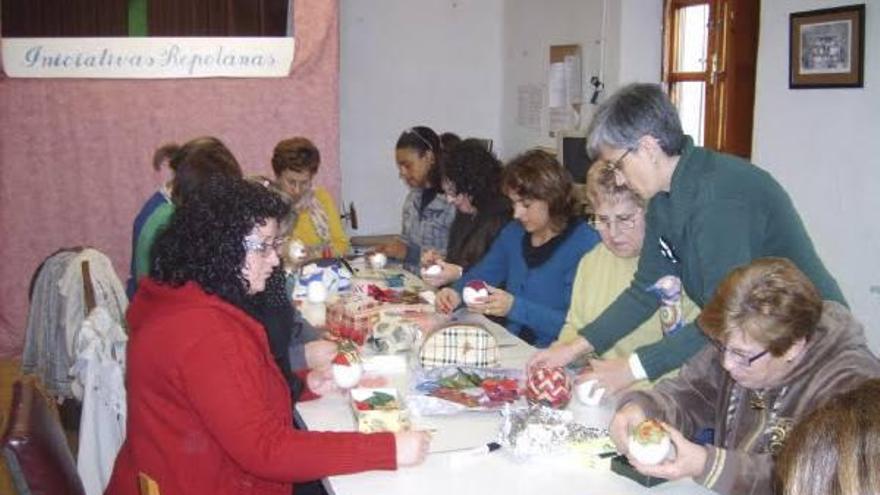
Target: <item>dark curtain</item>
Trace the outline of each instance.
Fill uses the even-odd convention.
[[[150,36],[286,36],[287,20],[288,0],[148,0],[148,31]]]
[[[0,0],[2,7],[0,11],[3,37],[64,37],[127,36],[127,0]]]

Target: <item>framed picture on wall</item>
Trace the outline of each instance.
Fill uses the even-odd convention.
[[[790,14],[790,49],[789,88],[808,88],[863,87],[864,43],[864,28],[865,4],[847,6],[800,12]]]

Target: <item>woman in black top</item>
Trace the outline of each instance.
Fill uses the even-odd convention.
[[[444,286],[458,279],[462,272],[481,259],[501,229],[511,218],[511,205],[506,196],[500,192],[501,174],[501,162],[477,140],[467,139],[447,150],[440,162],[441,185],[448,202],[456,207],[456,215],[451,227],[445,260],[437,251],[429,250],[424,252],[421,259],[422,275],[425,281],[436,287]],[[426,272],[433,264],[441,268],[440,273]]]

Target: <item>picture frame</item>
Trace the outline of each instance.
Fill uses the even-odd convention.
[[[790,45],[789,88],[794,89],[817,88],[848,88],[863,87],[864,67],[864,28],[865,4],[859,4],[832,8],[790,13]]]

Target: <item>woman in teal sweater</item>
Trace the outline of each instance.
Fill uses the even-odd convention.
[[[529,366],[566,364],[584,352],[596,351],[601,354],[634,329],[658,309],[658,300],[646,289],[663,275],[678,275],[689,298],[701,307],[711,298],[718,284],[733,268],[747,264],[758,258],[771,256],[788,258],[811,279],[825,299],[847,304],[837,283],[823,265],[803,224],[788,195],[769,173],[737,157],[694,146],[692,139],[683,133],[676,108],[658,85],[632,84],[621,89],[599,107],[590,126],[588,147],[591,154],[615,172],[618,183],[627,185],[648,202],[646,233],[641,258],[632,284],[593,322],[579,331],[580,338],[568,345],[555,347],[532,358]],[[655,344],[639,349],[629,363],[610,367],[600,364],[587,374],[601,382],[617,375],[615,382],[631,383],[645,377],[653,379],[678,366],[704,346],[706,338],[694,322]]]
[[[565,320],[577,266],[581,257],[598,243],[599,237],[596,231],[574,215],[571,197],[571,178],[552,156],[540,151],[530,151],[516,158],[504,168],[501,187],[512,203],[514,220],[504,227],[485,255],[450,288],[443,289],[437,294],[438,309],[449,312],[460,304],[462,288],[471,280],[481,280],[490,285],[488,298],[468,306],[470,310],[505,319],[507,329],[535,347],[546,347],[555,341]]]

